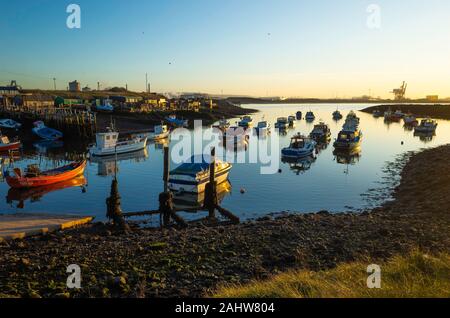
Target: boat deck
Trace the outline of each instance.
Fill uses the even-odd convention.
[[[34,236],[71,228],[89,223],[95,218],[91,217],[65,215],[33,214],[18,214],[4,215],[0,214],[0,242],[6,240],[22,239],[30,236]]]

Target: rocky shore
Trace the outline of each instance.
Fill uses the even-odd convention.
[[[450,105],[436,104],[389,104],[385,105],[381,105],[369,107],[362,110],[362,111],[367,113],[371,113],[375,110],[379,110],[383,112],[383,113],[389,109],[394,110],[392,111],[400,110],[404,113],[411,113],[418,117],[431,117],[437,119],[441,119],[450,120]]]
[[[51,235],[0,244],[0,297],[182,297],[187,296],[200,297],[212,294],[218,285],[226,283],[244,283],[256,278],[265,278],[271,275],[291,268],[316,270],[335,268],[339,263],[363,259],[373,262],[384,260],[393,255],[404,254],[415,248],[431,253],[450,250],[450,144],[418,153],[410,157],[401,174],[401,182],[394,192],[394,200],[372,210],[361,213],[349,213],[331,214],[325,211],[311,214],[270,216],[238,225],[194,226],[184,229],[139,229],[127,234],[114,233],[108,226],[100,224]],[[67,290],[66,285],[67,276],[66,271],[69,264],[79,264],[82,272],[82,288],[78,290]]]

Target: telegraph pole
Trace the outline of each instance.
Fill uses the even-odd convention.
[[[54,85],[54,89],[56,92],[56,78],[53,78]]]

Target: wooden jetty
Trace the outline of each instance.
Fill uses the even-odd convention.
[[[32,122],[39,120],[45,121],[46,125],[60,129],[65,135],[81,137],[91,137],[95,136],[97,124],[96,114],[86,110],[79,110],[68,107],[52,107],[28,108],[21,107],[13,105],[0,107],[0,112],[2,116],[10,118],[31,126]]]
[[[30,236],[34,236],[72,228],[92,222],[94,218],[92,217],[87,217],[67,215],[30,214],[13,214],[9,215],[5,214],[6,215],[0,215],[0,242],[17,239],[22,239]]]

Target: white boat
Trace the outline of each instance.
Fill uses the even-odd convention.
[[[422,120],[419,126],[415,127],[415,132],[422,133],[432,133],[436,131],[438,125],[436,121],[429,118]]]
[[[1,119],[0,122],[0,128],[11,129],[20,129],[22,126],[23,125],[11,119]]]
[[[96,105],[96,110],[106,112],[113,112],[114,110],[114,108],[112,104],[111,106],[111,101],[109,99],[105,99],[102,104],[98,105]]]
[[[197,193],[201,193],[205,191],[206,184],[209,184],[209,173],[211,158],[210,156],[204,156],[200,155],[198,156],[194,156],[189,160],[170,172],[170,178],[169,176],[168,186],[170,190],[178,192]],[[215,183],[220,184],[228,180],[228,176],[232,166],[231,164],[217,159],[215,161]]]
[[[251,116],[244,116],[241,120],[240,122],[239,120],[238,126],[244,128],[248,128],[252,126],[253,124],[253,120]]]
[[[278,118],[276,123],[275,124],[275,128],[280,129],[282,130],[287,129],[288,125],[289,125],[288,118],[284,117],[279,117],[281,118]]]
[[[282,149],[282,157],[287,158],[299,158],[309,156],[313,154],[316,146],[316,142],[310,138],[304,136],[299,134],[291,138],[291,142],[289,147]]]
[[[315,120],[315,116],[313,112],[311,111],[309,111],[305,116],[305,120],[308,121],[313,121]]]
[[[170,133],[170,131],[167,126],[168,125],[159,125],[154,127],[154,131],[152,133],[148,134],[148,140],[152,140],[152,141],[165,139],[169,137]]]
[[[142,150],[146,147],[147,141],[147,137],[134,137],[130,139],[123,140],[119,140],[119,133],[112,128],[108,128],[107,132],[101,133],[96,133],[96,144],[89,148],[89,152],[91,156],[110,156],[118,154],[129,153]]]

